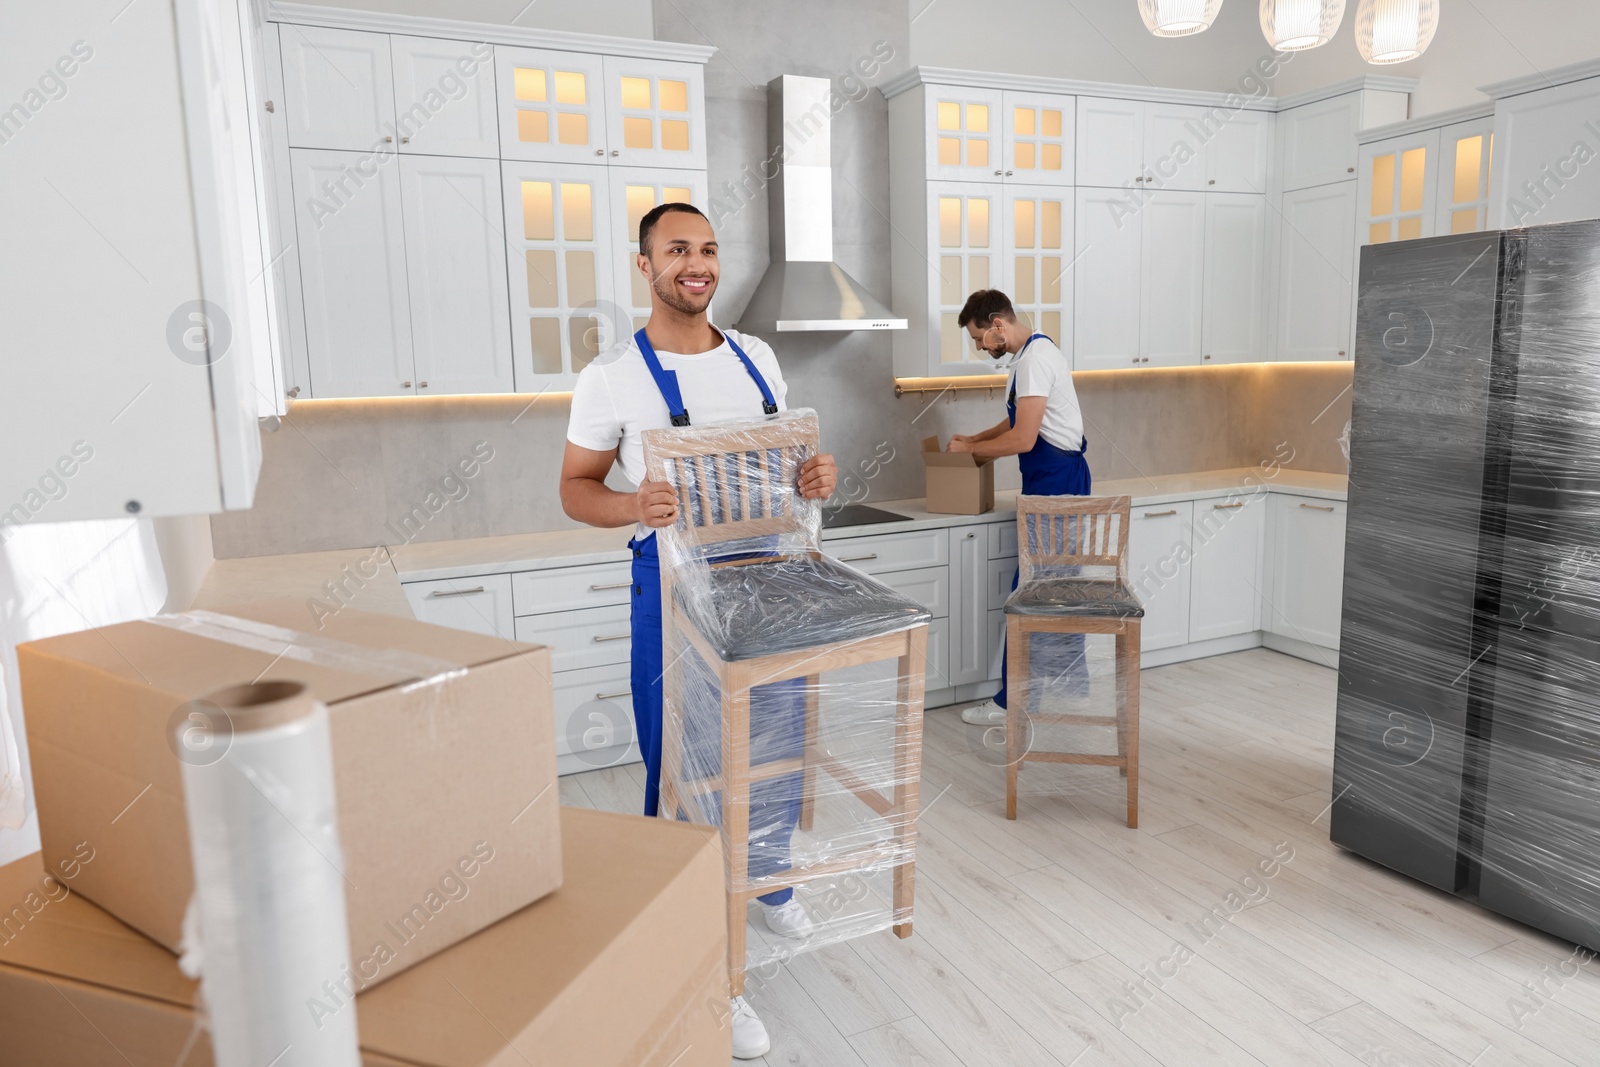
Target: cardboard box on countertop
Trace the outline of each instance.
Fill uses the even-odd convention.
[[[922,440],[922,455],[926,475],[925,508],[929,513],[975,515],[985,513],[994,509],[994,464],[992,460],[978,458],[970,453],[951,453],[943,451],[938,436],[930,436]]]
[[[732,1054],[727,1015],[726,924],[720,844],[715,831],[683,823],[575,809],[559,809],[567,877],[562,889],[355,998],[365,1067],[726,1067]],[[0,1029],[5,1067],[212,1067],[210,1038],[195,1024],[198,984],[182,976],[172,955],[79,896],[62,891],[78,880],[62,878],[46,889],[38,854],[0,869]],[[315,989],[322,1010],[341,1010],[340,994]]]
[[[20,673],[45,864],[53,870],[82,847],[95,853],[72,881],[73,889],[167,948],[177,951],[193,881],[179,759],[226,758],[227,730],[213,730],[189,702],[227,686],[258,680],[299,680],[328,706],[352,966],[364,985],[383,981],[556,889],[562,882],[549,649],[347,608],[324,618],[321,631],[307,634],[303,600],[285,599],[233,607],[225,614],[190,612],[61,636],[18,646]],[[187,748],[172,739],[180,724],[201,744]]]

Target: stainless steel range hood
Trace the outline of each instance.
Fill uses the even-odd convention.
[[[831,84],[828,79],[787,75],[774,79],[768,87],[768,132],[778,151],[770,158],[777,171],[768,188],[772,261],[736,327],[750,333],[907,329],[907,320],[896,315],[833,261],[830,107]]]

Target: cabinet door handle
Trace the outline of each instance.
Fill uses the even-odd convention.
[[[630,580],[622,582],[605,584],[591,584],[591,591],[606,591],[627,588],[632,584]]]
[[[1002,170],[998,169],[993,173],[997,176],[1002,176]]]
[[[480,585],[469,589],[450,590],[446,591],[442,590],[436,590],[429,593],[429,598],[444,598],[471,595],[485,592],[485,587]]]
[[[1215,179],[1211,179],[1209,180],[1208,181],[1208,185],[1213,185],[1217,184]]]
[[[409,390],[412,386],[412,382],[408,380],[401,382],[401,387]]]
[[[1356,168],[1352,167],[1347,167],[1347,173],[1354,173]]]
[[[267,100],[265,103],[265,110],[269,113],[275,113],[275,103],[271,100]]]
[[[1223,510],[1240,508],[1244,506],[1244,502],[1242,501],[1223,504],[1213,504],[1215,510]]]
[[[604,156],[605,152],[604,148],[597,148],[594,153],[598,156]]]
[[[1143,518],[1151,518],[1172,516],[1178,513],[1176,509],[1172,509],[1158,512],[1147,512],[1143,513]]]
[[[616,157],[620,155],[620,150],[612,149],[610,155]]]
[[[631,690],[623,690],[609,693],[598,693],[594,696],[596,700],[608,700],[631,696]]]
[[[393,143],[393,136],[384,136],[383,141],[386,143]]]
[[[1332,512],[1336,510],[1334,506],[1321,506],[1302,503],[1298,506],[1303,509]]]
[[[418,382],[418,389],[425,389],[429,387],[429,384],[426,380]]]
[[[841,557],[839,562],[855,562],[860,561],[873,560],[878,558],[878,554],[874,552],[862,555],[847,557]]]
[[[618,634],[606,635],[597,635],[592,638],[592,642],[599,643],[629,639],[631,636],[631,631]]]
[[[975,539],[975,532],[967,532],[964,536],[965,539]]]

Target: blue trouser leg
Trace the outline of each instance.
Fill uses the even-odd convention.
[[[654,536],[629,542],[633,552],[631,687],[636,733],[646,768],[645,815],[658,815],[663,721],[663,663],[659,565]],[[799,819],[802,777],[798,774],[758,783],[752,789],[749,823],[750,850],[749,871],[753,879],[789,869],[790,841]],[[752,764],[799,757],[804,745],[804,680],[795,679],[753,688],[751,694],[751,756]],[[720,721],[692,715],[685,718],[685,748],[694,755],[696,773],[720,773]],[[787,888],[757,898],[773,906],[789,901],[793,891]],[[717,733],[700,738],[708,727]]]

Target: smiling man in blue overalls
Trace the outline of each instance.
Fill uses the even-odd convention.
[[[645,815],[657,815],[662,738],[662,639],[659,566],[655,530],[678,521],[678,501],[670,483],[646,481],[641,434],[647,429],[692,425],[698,426],[783,410],[786,388],[772,349],[758,338],[713,327],[706,314],[719,279],[716,236],[703,214],[688,204],[668,203],[651,210],[640,222],[637,267],[650,284],[652,312],[649,321],[631,340],[582,369],[574,390],[559,491],[566,515],[592,526],[610,528],[635,523],[632,551],[632,699],[637,735],[646,770]],[[787,843],[798,816],[798,792],[793,796],[751,805],[752,838],[764,823],[760,857],[752,846],[751,873],[787,868]],[[780,935],[802,939],[812,932],[812,922],[789,888],[759,898],[767,926]],[[741,996],[732,1005],[733,1052],[737,1058],[756,1058],[771,1048],[765,1028]],[[803,497],[823,500],[833,493],[838,473],[832,456],[811,457],[802,467],[798,489]],[[792,695],[780,686],[760,687],[752,693],[752,735],[766,726],[785,731],[785,722],[762,724],[764,703],[771,719],[794,719],[785,712]],[[615,463],[637,491],[620,493],[603,484]]]
[[[969,332],[978,348],[997,360],[1011,358],[1006,420],[976,435],[952,437],[949,452],[969,452],[985,460],[1017,454],[1022,478],[1022,494],[1042,496],[1087,495],[1091,492],[1091,476],[1084,454],[1087,448],[1083,420],[1067,359],[1054,342],[1044,334],[1033,332],[1018,318],[1006,293],[990,289],[972,293],[959,315],[958,324]],[[994,698],[963,710],[962,719],[969,724],[990,726],[1006,722],[1006,660],[1003,654],[1000,690]],[[1085,682],[1087,670],[1081,635],[1072,635],[1061,640],[1061,658],[1071,678],[1081,676]]]

